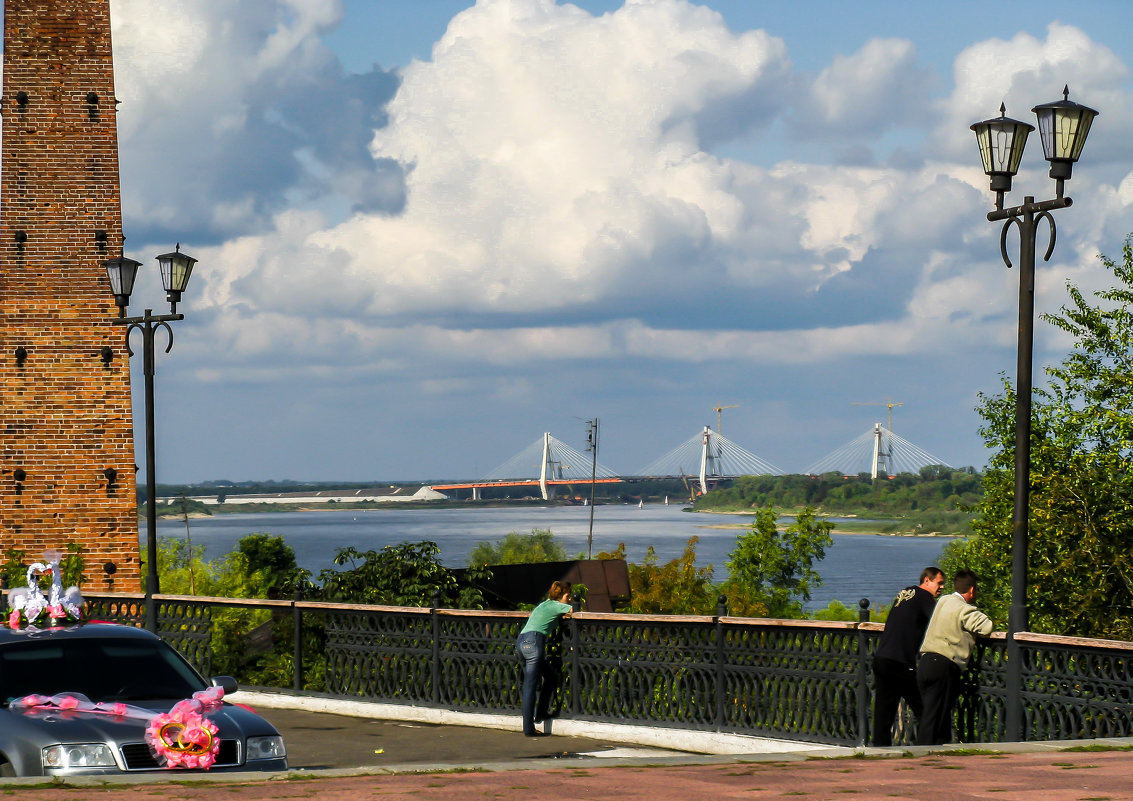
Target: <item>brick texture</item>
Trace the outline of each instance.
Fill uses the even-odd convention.
[[[110,326],[116,312],[102,262],[119,255],[123,243],[109,8],[109,0],[4,0],[2,138],[0,164],[0,549],[22,548],[29,558],[38,558],[45,549],[81,543],[87,563],[84,586],[92,590],[138,590],[139,556],[129,367],[122,328]],[[109,561],[117,567],[112,586],[102,568]],[[107,366],[100,356],[103,346],[111,347],[114,356]],[[17,363],[18,348],[27,351],[23,365]],[[111,485],[103,471],[118,471]],[[27,473],[22,483],[15,480],[19,469]]]

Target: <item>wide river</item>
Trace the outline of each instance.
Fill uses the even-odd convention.
[[[205,546],[205,559],[213,559],[233,550],[239,538],[256,531],[282,536],[294,550],[299,564],[315,573],[332,566],[335,548],[351,546],[363,551],[398,543],[430,540],[439,544],[444,565],[464,567],[469,553],[480,541],[494,541],[513,531],[523,533],[548,528],[562,541],[570,556],[586,552],[590,509],[576,506],[356,510],[217,515],[188,521],[193,544]],[[651,544],[661,564],[681,555],[689,537],[698,536],[697,565],[715,565],[717,581],[725,577],[727,557],[742,529],[719,527],[751,522],[744,516],[685,512],[677,505],[654,504],[640,508],[630,505],[600,505],[595,508],[593,547],[594,554],[625,542],[628,561],[640,562]],[[835,534],[834,544],[818,567],[824,583],[813,590],[809,609],[825,607],[834,598],[852,607],[865,596],[873,606],[888,605],[899,588],[915,582],[922,567],[937,562],[943,547],[951,539]],[[179,519],[159,520],[159,537],[185,538],[185,523]]]

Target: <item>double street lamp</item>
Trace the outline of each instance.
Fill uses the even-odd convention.
[[[104,262],[113,295],[119,310],[119,317],[112,321],[113,325],[127,326],[125,336],[127,350],[130,356],[135,355],[130,346],[130,335],[136,329],[141,331],[143,336],[146,444],[147,572],[145,587],[145,624],[147,629],[157,632],[157,618],[154,594],[159,593],[157,563],[155,440],[154,405],[154,369],[155,365],[154,340],[156,331],[163,328],[168,334],[166,354],[172,349],[173,335],[169,322],[185,319],[176,309],[197,260],[179,251],[179,243],[174,252],[157,255],[163,285],[170,307],[170,314],[155,315],[148,308],[141,317],[126,317],[126,311],[140,264],[124,256]]]
[[[1000,117],[973,124],[985,172],[990,178],[990,189],[996,193],[995,209],[986,215],[989,222],[1003,221],[1000,239],[1001,256],[1009,269],[1013,265],[1007,250],[1007,236],[1013,224],[1019,228],[1019,290],[1015,436],[1015,454],[1011,594],[1008,627],[1006,729],[1007,739],[1024,740],[1023,689],[1021,654],[1015,635],[1029,628],[1026,598],[1029,527],[1030,453],[1035,265],[1038,224],[1045,220],[1049,227],[1049,241],[1043,260],[1050,260],[1056,241],[1056,227],[1051,211],[1072,206],[1072,198],[1064,196],[1064,183],[1071,178],[1073,164],[1078,161],[1097,111],[1068,100],[1069,90],[1064,88],[1064,99],[1033,107],[1046,160],[1050,162],[1049,176],[1056,181],[1056,198],[1035,203],[1034,196],[1026,196],[1022,205],[1004,208],[1004,199],[1019,168],[1028,135],[1035,126],[1006,117],[1002,104]]]

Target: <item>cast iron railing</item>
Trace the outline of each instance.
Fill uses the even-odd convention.
[[[648,616],[576,612],[563,627],[561,646],[551,650],[562,672],[561,715],[576,719],[719,731],[843,745],[864,744],[870,730],[872,679],[870,661],[882,628],[881,624],[735,618],[726,616]],[[526,616],[520,613],[172,596],[159,596],[159,632],[206,674],[229,670],[242,681],[345,697],[475,712],[517,713],[522,675],[513,644]],[[1022,634],[1019,639],[1023,656],[1025,735],[1031,741],[1133,736],[1133,643]],[[1005,739],[1005,640],[995,633],[978,645],[956,711],[956,736],[962,742],[997,742]],[[140,626],[145,612],[141,594],[88,596],[88,616]],[[911,743],[915,735],[907,712],[897,723],[894,743]],[[274,683],[264,681],[265,658],[276,667]]]

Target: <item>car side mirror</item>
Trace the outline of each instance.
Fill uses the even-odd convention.
[[[239,690],[238,683],[234,677],[222,675],[211,677],[210,682],[211,686],[220,687],[223,691],[225,696],[235,693]]]

